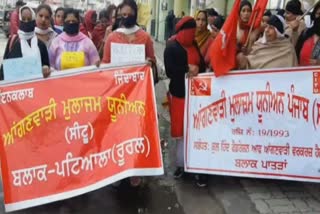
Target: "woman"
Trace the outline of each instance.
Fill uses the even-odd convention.
[[[50,75],[49,62],[48,52],[46,47],[44,43],[40,40],[38,40],[35,34],[35,14],[31,7],[26,6],[22,6],[19,11],[19,26],[18,35],[10,37],[5,50],[4,56],[4,60],[8,59],[24,57],[35,57],[41,60],[42,68],[42,72],[44,77],[48,77]],[[3,68],[1,67],[0,77],[1,81],[5,79],[3,72]]]
[[[55,38],[52,43],[49,50],[49,55],[52,69],[53,68],[56,70],[62,70],[92,65],[100,65],[100,60],[99,55],[93,43],[89,38],[79,31],[80,25],[80,19],[79,12],[74,9],[70,8],[64,10],[64,32]],[[70,60],[71,57],[74,60]]]
[[[176,37],[168,42],[164,52],[164,61],[166,73],[170,80],[169,87],[169,100],[171,123],[171,133],[172,137],[177,139],[177,168],[174,174],[174,178],[180,178],[183,174],[184,159],[183,150],[184,145],[183,136],[184,113],[185,93],[185,76],[191,77],[195,76],[199,73],[205,72],[205,63],[201,53],[197,45],[194,41],[196,30],[196,21],[191,17],[188,16],[181,19],[176,26]],[[206,181],[202,175],[197,182],[198,186],[206,186]]]
[[[80,27],[80,31],[91,39],[92,37],[92,33],[96,24],[97,18],[97,14],[95,10],[88,10],[85,15],[83,24]]]
[[[49,49],[50,46],[52,41],[57,35],[57,34],[51,27],[51,23],[52,11],[50,6],[45,4],[42,4],[38,6],[36,14],[36,25],[35,32],[38,38],[39,39],[46,44],[47,48]]]
[[[203,10],[201,10],[196,13],[195,17],[197,28],[196,32],[195,39],[199,48],[200,48],[201,53],[204,58],[207,58],[208,50],[213,40],[213,39],[210,32],[207,28],[208,22],[207,12]],[[209,61],[206,61],[206,64],[209,64]]]
[[[291,0],[286,4],[285,11],[285,17],[287,26],[286,26],[285,30],[285,34],[289,36],[294,46],[297,44],[297,41],[302,32],[306,29],[306,25],[303,19],[299,20],[298,19],[303,13],[301,8],[302,8],[301,2],[298,0]]]
[[[275,68],[292,67],[297,66],[297,59],[295,51],[293,46],[290,40],[284,36],[285,23],[284,19],[278,15],[271,16],[262,38],[257,41],[253,46],[251,51],[246,57],[243,53],[239,53],[237,57],[238,64],[240,69],[260,69]]]
[[[115,5],[111,5],[105,10],[100,11],[99,16],[99,22],[95,27],[92,34],[92,40],[96,47],[99,52],[99,53],[103,53],[103,51],[105,40],[106,33],[107,29],[111,32],[112,30],[112,26],[114,22],[115,18],[113,18],[115,15],[116,6]]]
[[[240,8],[239,15],[240,13],[240,18],[238,23],[237,36],[237,41],[239,45],[240,49],[241,48],[245,46],[247,41],[250,28],[249,23],[252,12],[252,6],[250,2],[246,0],[243,0],[241,3]]]
[[[153,43],[152,39],[149,34],[144,31],[139,27],[137,25],[137,14],[138,10],[137,5],[134,1],[130,0],[124,0],[120,7],[120,12],[121,16],[120,27],[110,34],[107,39],[105,44],[103,57],[102,62],[107,63],[111,63],[111,43],[134,44],[141,44],[145,45],[145,49],[146,59],[155,67],[156,60],[154,52]]]
[[[296,50],[299,61],[299,65],[301,66],[320,65],[320,2],[318,2],[316,6],[315,6],[311,15],[311,19],[313,23],[312,27],[307,29],[301,34],[299,38],[296,46]]]
[[[60,7],[56,9],[54,17],[54,26],[56,33],[60,34],[61,33],[63,32],[63,26],[64,8]]]

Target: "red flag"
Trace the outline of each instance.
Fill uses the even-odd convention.
[[[251,26],[253,23],[253,29],[256,29],[260,27],[261,25],[262,19],[267,6],[268,0],[259,0],[255,3],[254,8],[252,14],[250,18],[249,25]]]
[[[220,76],[223,75],[232,69],[236,67],[236,63],[237,41],[237,29],[239,14],[241,0],[236,0],[232,10],[221,30],[217,37],[215,39],[210,48],[211,64],[216,76]]]

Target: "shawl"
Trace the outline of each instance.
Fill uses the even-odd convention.
[[[247,64],[248,69],[258,69],[277,68],[290,67],[294,67],[298,65],[297,57],[293,46],[289,39],[285,38],[278,38],[277,40],[263,44],[261,39],[255,42],[250,53],[247,57],[248,61],[248,66]]]
[[[197,29],[195,37],[195,41],[197,42],[199,48],[201,49],[206,43],[208,39],[211,35],[210,31],[206,28],[204,29],[206,30],[201,31]],[[195,15],[195,19],[197,19],[197,16],[203,11],[198,11]]]

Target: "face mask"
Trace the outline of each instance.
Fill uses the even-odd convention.
[[[123,16],[121,19],[121,25],[122,25],[126,28],[130,28],[134,26],[136,24],[136,20],[134,16],[130,15],[129,16],[125,18]]]
[[[58,25],[53,26],[57,29],[61,30],[62,32],[64,28],[65,27]]]
[[[20,21],[19,25],[19,29],[24,32],[33,32],[35,28],[36,24],[34,19],[33,21],[30,21],[26,22]]]
[[[80,25],[79,23],[74,23],[68,24],[70,23],[64,23],[64,27],[63,28],[66,33],[70,35],[75,35],[79,33]]]

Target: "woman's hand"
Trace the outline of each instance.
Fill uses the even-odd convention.
[[[237,60],[238,68],[241,69],[245,69],[248,63],[248,59],[247,58],[243,53],[239,53],[236,58]]]
[[[310,64],[313,65],[320,65],[320,59],[310,59]]]
[[[42,73],[44,78],[46,78],[50,76],[51,72],[50,68],[49,67],[49,66],[44,65],[46,66],[42,66]]]
[[[189,71],[187,75],[188,78],[191,78],[197,76],[199,72],[199,67],[197,65],[193,65],[189,64],[188,67],[189,65]]]
[[[101,61],[99,59],[95,64],[97,68],[99,68],[101,63]]]
[[[145,59],[147,60],[147,64],[150,66],[154,65],[153,64],[153,60],[150,58]]]

